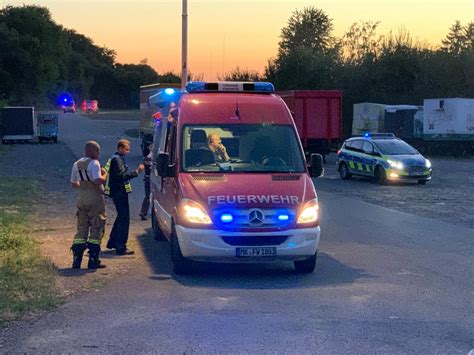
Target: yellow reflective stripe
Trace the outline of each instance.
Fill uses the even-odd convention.
[[[91,244],[100,245],[101,243],[101,241],[100,240],[90,239],[89,239],[88,243]]]
[[[371,172],[371,170],[370,165],[366,165],[366,170],[367,172]]]
[[[109,178],[109,172],[111,163],[111,159],[109,158],[104,168],[104,169],[107,173],[107,177],[106,181],[104,185],[104,194],[106,195],[110,195]]]
[[[125,185],[125,189],[127,193],[131,192],[132,190],[131,184],[130,183],[126,183]]]
[[[355,168],[354,162],[352,161],[347,162],[349,163],[349,167],[353,169]]]
[[[111,163],[111,159],[108,159],[104,168],[106,172],[108,172],[110,168]]]
[[[362,163],[357,163],[358,169],[359,170],[363,170]]]
[[[86,239],[80,238],[75,238],[73,241],[73,245],[82,244],[86,243]]]

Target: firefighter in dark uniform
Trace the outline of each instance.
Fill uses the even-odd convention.
[[[74,163],[70,179],[72,187],[79,189],[79,195],[77,201],[77,232],[74,238],[71,249],[73,253],[73,268],[80,268],[84,252],[89,248],[89,256],[88,269],[94,269],[105,267],[101,263],[99,257],[101,241],[104,233],[106,219],[104,198],[103,193],[104,191],[103,184],[106,180],[107,176],[106,170],[102,169],[98,160],[100,153],[100,145],[93,141],[88,141],[85,146],[85,156]]]
[[[153,144],[150,144],[146,152],[147,153],[144,157],[144,161],[145,173],[144,182],[145,196],[142,203],[141,211],[139,215],[142,220],[146,220],[150,206],[150,178],[152,167],[152,156]]]
[[[129,229],[130,219],[129,200],[128,195],[132,190],[130,180],[138,176],[145,168],[141,163],[133,172],[128,172],[128,166],[125,160],[125,156],[130,152],[130,141],[123,139],[118,141],[117,147],[117,151],[107,162],[105,169],[108,172],[108,176],[105,187],[105,194],[112,198],[117,211],[117,216],[115,221],[107,244],[107,248],[116,250],[116,255],[130,255],[135,253],[127,249],[127,245]]]

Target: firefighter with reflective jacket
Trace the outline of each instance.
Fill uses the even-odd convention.
[[[102,169],[98,160],[100,153],[100,145],[94,141],[90,141],[85,144],[85,156],[74,163],[71,175],[71,186],[80,190],[77,201],[77,232],[74,238],[71,249],[73,253],[73,262],[72,267],[77,269],[80,268],[84,252],[88,247],[89,251],[89,256],[88,269],[95,269],[105,267],[101,262],[99,258],[101,240],[104,234],[105,224],[106,220],[103,183],[105,183],[107,178],[107,173]]]
[[[135,253],[127,249],[127,245],[129,229],[130,219],[129,200],[128,195],[132,190],[130,180],[138,176],[144,169],[143,163],[139,165],[133,172],[128,172],[128,166],[125,160],[125,156],[130,152],[130,141],[123,139],[118,141],[117,146],[117,151],[108,161],[105,167],[108,175],[105,187],[105,194],[112,198],[117,211],[117,216],[110,234],[107,244],[107,248],[116,250],[116,255],[130,255]]]

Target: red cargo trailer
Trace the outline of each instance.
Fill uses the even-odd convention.
[[[285,102],[291,111],[307,157],[312,153],[329,154],[332,148],[336,149],[343,138],[342,101],[342,92],[337,90],[326,91],[316,90],[297,90],[293,91],[281,91],[277,93]]]

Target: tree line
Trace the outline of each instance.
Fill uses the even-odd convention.
[[[115,50],[95,45],[91,39],[73,30],[67,29],[53,22],[49,9],[38,6],[8,6],[0,10],[0,105],[31,105],[39,107],[50,107],[56,104],[57,98],[64,94],[70,95],[78,102],[84,99],[97,99],[102,107],[122,109],[139,107],[139,86],[158,82],[180,82],[180,78],[171,72],[160,75],[143,60],[140,64],[120,64],[116,62]]]
[[[269,59],[264,74],[237,68],[219,78],[227,80],[267,80],[273,82],[278,90],[306,89],[343,90],[345,126],[350,131],[353,103],[368,101],[392,104],[421,104],[424,98],[445,97],[474,97],[474,23],[463,24],[457,21],[448,30],[445,38],[438,47],[417,41],[405,30],[381,35],[377,33],[379,22],[368,21],[353,23],[340,39],[334,35],[333,21],[323,10],[311,6],[293,12],[286,25],[282,28],[278,51],[274,57]],[[120,64],[116,62],[116,53],[111,49],[95,45],[91,39],[73,30],[67,29],[54,22],[48,9],[43,6],[8,6],[0,10],[0,103],[41,106],[54,104],[57,97],[67,92],[78,101],[85,99],[98,99],[101,107],[116,108],[137,108],[139,100],[138,86],[157,82],[180,82],[179,76],[171,72],[160,75],[143,60],[140,64]]]
[[[424,98],[465,97],[474,98],[474,23],[462,24],[456,20],[438,47],[417,41],[404,29],[383,35],[376,34],[380,22],[367,21],[352,24],[342,37],[338,38],[333,35],[333,20],[323,11],[315,7],[307,7],[302,10],[295,10],[281,31],[278,53],[274,58],[270,58],[263,74],[242,69],[238,67],[220,78],[228,80],[267,80],[273,82],[278,90],[313,89],[343,91],[345,134],[350,135],[352,123],[352,108],[354,103],[363,102],[375,102],[389,104],[407,104],[422,105]]]

